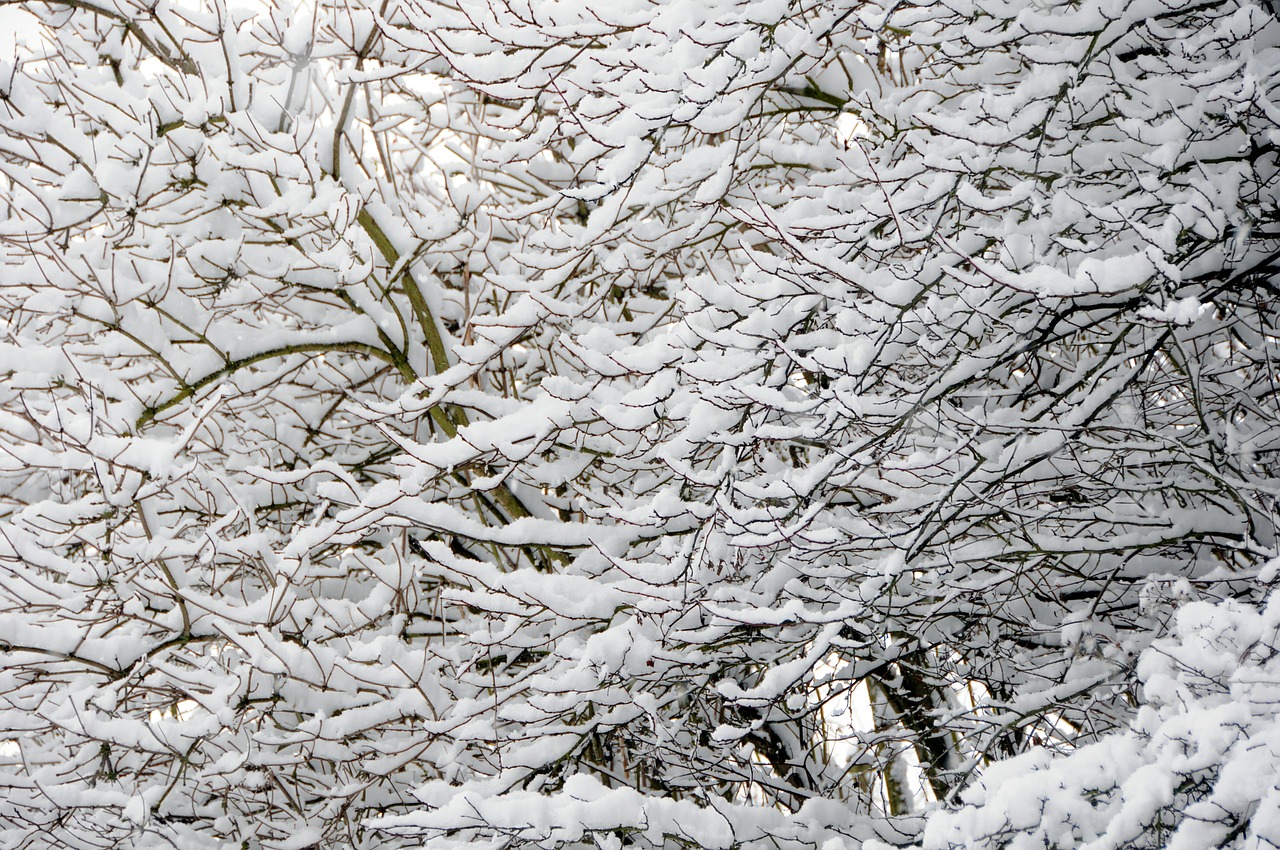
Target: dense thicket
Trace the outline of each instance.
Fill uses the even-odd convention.
[[[1280,789],[1255,781],[1280,766],[1275,690],[1278,471],[1280,20],[1252,0],[941,0],[911,4],[790,0],[393,0],[230,7],[221,0],[23,0],[21,44],[0,75],[0,848],[368,848],[832,848],[922,843],[926,847],[1258,847],[1280,843]]]

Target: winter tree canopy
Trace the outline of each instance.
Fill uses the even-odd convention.
[[[1280,8],[1257,0],[309,0],[0,0],[17,44],[0,55],[0,850],[382,850],[886,850],[890,848],[1276,848],[1280,840],[1280,455]]]

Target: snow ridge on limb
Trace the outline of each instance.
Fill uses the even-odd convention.
[[[1274,766],[1280,755],[1280,719],[1276,711],[1277,651],[1280,639],[1280,607],[1273,596],[1261,603],[1195,601],[1186,603],[1175,615],[1170,634],[1154,642],[1137,663],[1143,701],[1129,726],[1064,755],[1043,748],[994,765],[962,795],[962,806],[929,816],[920,846],[926,848],[1010,847],[1027,848],[1078,847],[1094,850],[1123,847],[1200,848],[1245,848],[1269,846],[1280,832],[1280,788],[1276,788]]]

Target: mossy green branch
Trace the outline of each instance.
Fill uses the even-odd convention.
[[[438,374],[449,368],[448,355],[437,323],[423,294],[406,265],[400,272],[400,282],[413,310],[425,340],[434,372]],[[393,270],[401,265],[401,256],[383,229],[368,210],[362,208],[357,216],[357,221],[377,247],[384,259]],[[435,405],[431,411],[431,416],[450,438],[456,436],[459,428],[467,426],[469,421],[464,411],[454,406]],[[513,520],[531,516],[528,510],[506,485],[500,484],[491,491],[492,497]],[[560,561],[565,558],[564,554],[540,547],[550,561]]]
[[[165,411],[179,404],[211,384],[244,368],[267,360],[296,354],[342,352],[364,354],[399,367],[393,355],[373,345],[362,342],[352,341],[332,343],[301,343],[273,348],[242,358],[231,361],[221,368],[193,382],[184,384],[176,394],[165,401],[147,408],[137,420],[134,427],[141,429]]]
[[[429,352],[433,369],[437,374],[449,369],[448,355],[437,323],[424,296],[406,266],[400,273],[401,284],[417,319]],[[400,255],[385,232],[367,209],[361,208],[356,219],[393,270],[400,265]]]

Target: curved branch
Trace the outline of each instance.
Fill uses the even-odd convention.
[[[394,365],[399,365],[393,355],[369,343],[353,341],[334,343],[302,343],[274,348],[230,362],[224,367],[184,386],[179,392],[164,402],[148,407],[136,421],[136,428],[140,429],[156,418],[161,413],[179,404],[194,395],[205,387],[248,366],[267,360],[292,354],[342,352],[364,354]]]

